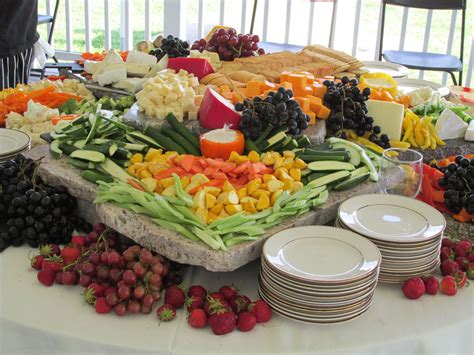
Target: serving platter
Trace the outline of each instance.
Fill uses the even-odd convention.
[[[390,75],[395,78],[402,78],[408,76],[409,72],[408,68],[399,64],[386,62],[382,61],[363,61],[364,65],[361,69],[365,69],[370,73],[374,73],[379,72],[384,73]]]
[[[409,78],[396,78],[398,85],[398,89],[405,94],[407,94],[413,91],[420,89],[424,87],[430,87],[434,91],[436,91],[443,97],[449,96],[451,90],[447,87],[431,81],[419,79]]]

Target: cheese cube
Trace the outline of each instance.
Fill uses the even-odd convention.
[[[373,125],[380,126],[382,133],[386,134],[393,140],[401,140],[402,124],[404,116],[404,106],[398,103],[374,100],[368,100],[367,103],[368,112],[367,115],[373,117],[374,121]]]

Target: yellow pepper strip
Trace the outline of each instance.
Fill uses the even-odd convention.
[[[434,127],[431,122],[431,118],[428,116],[423,119],[426,119],[427,126],[429,130],[432,137],[438,145],[445,145],[445,142],[439,138],[435,128]]]
[[[413,132],[414,127],[413,122],[410,117],[406,116],[404,120],[404,122],[407,122],[407,127],[405,131],[405,133],[402,139],[403,142],[405,142],[407,141],[409,137]]]
[[[427,126],[426,127],[426,122],[422,120],[423,121],[420,121],[421,130],[424,138],[424,143],[421,147],[422,149],[426,149],[430,147],[431,145],[431,138],[429,130]]]
[[[410,143],[408,142],[392,140],[390,140],[390,145],[391,147],[400,148],[404,148],[406,149],[410,147]]]
[[[375,151],[381,153],[383,153],[384,149],[367,139],[363,137],[358,137],[358,139],[357,139],[359,143],[368,147],[369,147]]]

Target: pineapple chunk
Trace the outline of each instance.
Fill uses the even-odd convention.
[[[289,173],[292,178],[296,181],[300,181],[301,179],[301,170],[296,168],[291,168]]]
[[[261,162],[267,166],[275,164],[274,163],[274,159],[271,153],[269,152],[268,152],[264,154],[261,160]]]
[[[279,155],[274,158],[274,162],[273,166],[275,170],[283,166],[284,160],[284,159]]]
[[[205,183],[210,181],[206,176],[200,173],[193,175],[191,179],[191,183],[196,182],[198,182],[200,186],[201,185]]]
[[[296,192],[302,188],[304,187],[303,183],[299,181],[294,181],[296,182],[293,182],[292,192]]]
[[[244,163],[244,162],[249,160],[249,158],[247,156],[243,155],[238,155],[235,159],[235,161],[238,165]]]
[[[210,210],[209,212],[214,213],[212,214],[218,215],[220,214],[224,207],[222,203],[216,203]]]
[[[181,184],[184,190],[190,183],[190,180],[188,176],[185,176],[181,178]]]
[[[294,162],[293,158],[285,158],[283,161],[283,167],[284,167],[288,170],[290,170],[293,166]]]
[[[135,164],[136,163],[142,163],[144,158],[142,154],[140,153],[135,153],[130,159],[131,162]]]
[[[168,169],[169,166],[165,163],[161,162],[154,162],[149,164],[148,165],[148,169],[153,175],[157,174],[157,173],[165,170]]]
[[[132,175],[135,176],[136,176],[136,173],[134,165],[131,165],[127,167],[127,172]]]
[[[250,201],[246,203],[245,203],[243,207],[244,207],[244,211],[248,212],[249,213],[253,214],[258,212],[255,206],[255,205],[254,201]]]
[[[272,193],[270,201],[271,201],[271,205],[273,206],[274,205],[276,200],[278,197],[283,191],[283,189],[280,189]]]
[[[158,149],[150,148],[146,154],[144,159],[149,162],[153,160],[156,156],[162,155],[162,149]]]
[[[259,179],[255,179],[251,181],[246,185],[247,187],[247,191],[250,195],[256,190],[260,187],[261,183],[261,180]]]
[[[260,161],[260,155],[255,151],[251,151],[248,155],[249,160],[253,163],[256,163]]]
[[[263,194],[267,196],[270,196],[270,191],[266,190],[258,189],[252,193],[251,196],[255,198],[259,198],[261,194],[262,195]]]
[[[223,183],[222,190],[225,191],[235,191],[235,189],[233,185],[227,180]]]
[[[217,219],[218,219],[218,216],[215,214],[210,212],[209,211],[208,216],[207,222],[210,223],[211,223]]]
[[[172,186],[169,186],[163,190],[162,195],[165,196],[175,196],[176,194],[176,193],[174,185],[170,185]]]
[[[231,162],[235,162],[236,160],[239,155],[236,151],[232,151],[229,157],[228,161]]]
[[[239,199],[237,194],[234,189],[234,191],[230,191],[224,192],[219,195],[217,199],[217,202],[222,203],[225,205],[233,204],[237,204],[239,203]]]
[[[225,211],[230,215],[232,215],[243,210],[242,205],[238,204],[234,204],[236,205],[229,205],[225,206]]]
[[[274,173],[275,176],[279,179],[281,179],[282,174],[284,173],[288,173],[288,170],[285,168],[281,167],[277,169],[276,169]]]
[[[284,190],[288,190],[292,191],[293,187],[293,181],[291,178],[286,180],[285,179],[283,188]]]
[[[217,187],[214,187],[208,186],[204,188],[206,191],[208,193],[216,197],[221,193],[221,189]]]
[[[197,192],[193,198],[193,201],[194,207],[200,209],[198,208],[205,209],[206,207],[206,192],[205,190],[201,190]]]
[[[297,168],[301,169],[305,169],[307,166],[307,164],[301,159],[297,158],[295,161],[294,167]]]
[[[280,180],[284,182],[288,181],[290,181],[288,180],[293,181],[292,177],[287,173],[286,172],[282,172],[280,178],[279,176],[279,180]]]
[[[256,203],[259,201],[255,198],[250,196],[247,196],[243,197],[240,201],[240,203],[244,204],[245,203],[251,202],[251,201],[255,203]]]
[[[294,159],[295,157],[295,153],[292,151],[285,151],[284,150],[283,155],[285,158],[290,158]]]
[[[237,190],[237,194],[239,198],[239,200],[240,200],[246,196],[247,196],[247,187],[243,187]]]
[[[208,210],[215,206],[216,204],[217,198],[214,196],[208,193],[206,193],[205,197],[205,201],[206,207]],[[203,190],[201,191],[206,191],[204,190]]]
[[[190,192],[189,191],[198,187],[202,184],[197,181],[192,181],[192,180],[191,178],[191,182],[185,189],[186,192]]]
[[[276,177],[274,175],[270,174],[264,174],[263,176],[263,180],[266,184],[267,183],[273,180],[276,180]]]
[[[153,192],[156,188],[158,184],[156,179],[149,177],[141,179],[141,181],[145,190],[149,192]]]
[[[274,192],[282,188],[284,184],[284,183],[278,180],[273,180],[268,182],[268,189],[270,192]]]
[[[167,187],[172,186],[175,184],[174,178],[173,177],[169,177],[169,178],[162,179],[160,180],[162,187],[166,189]]]
[[[202,208],[198,208],[195,212],[196,218],[197,216],[199,220],[205,224],[209,223],[208,222],[208,212],[207,210]]]
[[[139,177],[140,179],[151,178],[152,176],[152,174],[146,169],[144,169],[139,172]]]
[[[270,201],[269,197],[265,194],[261,194],[258,201],[256,206],[257,210],[263,210],[269,207],[270,207]]]

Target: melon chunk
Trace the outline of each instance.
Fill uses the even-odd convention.
[[[202,99],[202,102],[199,111],[199,120],[202,127],[209,129],[216,129],[223,128],[226,124],[229,128],[238,129],[241,117],[240,113],[236,111],[231,103],[215,91],[208,87]]]

